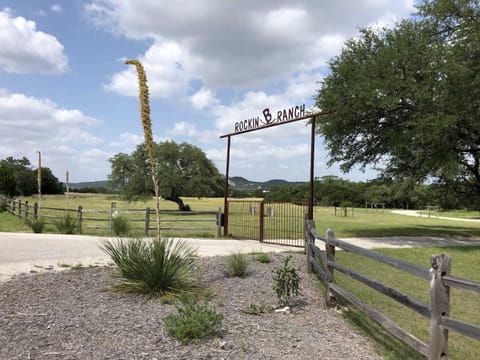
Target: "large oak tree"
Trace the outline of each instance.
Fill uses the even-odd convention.
[[[317,95],[317,104],[321,109],[332,113],[319,119],[318,132],[324,135],[331,162],[339,162],[343,171],[348,171],[354,166],[364,167],[374,164],[380,167],[384,176],[402,178],[412,178],[418,181],[433,179],[472,194],[480,195],[480,12],[479,1],[456,0],[426,0],[418,6],[418,13],[410,19],[401,21],[392,29],[362,29],[358,38],[346,42],[340,54],[329,62],[331,72],[323,81]]]
[[[223,189],[223,178],[213,163],[200,148],[186,142],[179,144],[171,141],[155,144],[156,169],[160,195],[165,199],[177,203],[179,210],[189,210],[189,205],[185,205],[181,197],[198,197],[221,196]],[[153,195],[153,187],[150,176],[150,165],[147,150],[145,144],[139,144],[132,154],[119,153],[110,159],[111,169],[110,180],[114,189],[119,190],[128,200]]]

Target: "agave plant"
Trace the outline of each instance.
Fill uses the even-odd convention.
[[[195,256],[195,251],[185,241],[179,240],[163,239],[150,241],[142,239],[135,238],[131,239],[119,239],[103,242],[102,249],[113,261],[118,267],[123,280],[114,287],[115,290],[142,294],[151,297],[160,297],[165,295],[174,296],[194,291],[198,286],[193,265]]]
[[[154,143],[152,129],[152,125],[150,115],[149,93],[147,79],[142,63],[136,59],[126,60],[125,64],[134,65],[137,71],[139,84],[139,89],[140,109],[142,125],[144,133],[144,137],[148,152],[151,169],[151,175],[153,183],[156,201],[156,215],[157,239],[160,239],[160,215],[159,192],[156,173],[156,167]]]

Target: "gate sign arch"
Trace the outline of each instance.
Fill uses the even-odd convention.
[[[329,114],[329,112],[310,112],[306,110],[305,103],[276,111],[271,111],[268,107],[263,110],[262,114],[251,118],[239,121],[234,123],[234,132],[220,136],[220,138],[227,138],[227,152],[224,197],[224,236],[228,236],[228,205],[229,177],[230,157],[231,137],[254,131],[263,130],[270,127],[282,125],[303,120],[310,120],[311,124],[311,143],[310,166],[309,192],[308,219],[313,220],[313,206],[314,184],[314,160],[315,138],[315,121],[316,117]]]

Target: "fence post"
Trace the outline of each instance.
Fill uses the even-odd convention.
[[[430,285],[431,307],[430,340],[429,338],[429,354],[428,359],[433,360],[448,359],[448,330],[442,326],[442,316],[449,316],[450,288],[442,283],[442,277],[446,275],[450,275],[451,265],[451,259],[448,255],[440,254],[436,254],[431,256],[431,267],[430,271],[431,279]]]
[[[28,220],[28,216],[29,208],[28,201],[26,201],[25,204],[25,209],[24,213],[25,217],[25,220]]]
[[[22,201],[20,198],[18,201],[18,216],[21,217],[22,217],[21,210],[22,212]]]
[[[150,222],[150,208],[148,207],[146,208],[145,217],[145,235],[147,238],[149,234]]]
[[[15,215],[15,211],[16,203],[15,198],[12,198],[11,213],[11,214]]]
[[[113,230],[113,216],[114,210],[113,210],[116,206],[116,202],[111,202],[110,213],[110,217],[109,221],[110,225],[110,234],[112,234]]]
[[[330,289],[330,283],[333,283],[334,279],[334,269],[331,265],[327,265],[326,270],[326,274],[327,280],[326,285],[325,300],[327,307],[332,307],[336,306],[336,299]],[[333,229],[328,228],[326,233],[327,239],[325,245],[327,261],[331,262],[335,262],[335,246],[328,243],[335,238]]]
[[[222,226],[221,222],[222,212],[222,208],[220,207],[218,208],[217,217],[217,223],[216,221],[217,227],[217,238],[220,238],[221,236],[221,230]]]
[[[79,233],[82,233],[82,228],[83,212],[83,208],[84,207],[80,206],[78,208],[77,222],[78,222]]]
[[[39,203],[35,202],[34,207],[34,220],[37,220],[38,218],[38,204]]]
[[[315,228],[315,221],[310,219],[305,219],[304,223],[305,229],[305,249],[307,264],[307,269],[306,267],[307,273],[311,273],[313,272],[312,261],[311,263],[312,255],[312,250],[311,246],[315,243],[315,239],[313,237],[311,233],[312,228]],[[308,214],[306,214],[306,217],[308,217]]]
[[[264,203],[262,200],[260,203],[260,212],[259,210],[260,215],[259,226],[260,226],[259,233],[259,241],[262,242],[264,241]]]

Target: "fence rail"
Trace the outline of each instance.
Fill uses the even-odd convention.
[[[37,203],[31,204],[27,201],[18,200],[13,198],[2,198],[6,203],[6,210],[10,213],[23,219],[26,221],[41,218],[45,219],[45,224],[53,224],[58,220],[65,216],[67,213],[76,217],[80,232],[89,230],[106,234],[113,234],[113,228],[112,230],[113,219],[116,214],[125,215],[130,223],[134,225],[131,230],[142,233],[146,236],[150,236],[152,231],[156,231],[156,227],[152,227],[156,222],[156,212],[149,208],[143,209],[117,209],[113,202],[110,209],[85,209],[81,206],[75,209],[69,209],[41,206]],[[184,232],[193,231],[204,231],[214,236],[221,237],[221,207],[216,211],[189,211],[185,212],[177,211],[160,211],[160,229],[166,231]]]
[[[453,276],[450,273],[450,257],[443,255],[432,255],[431,261],[432,267],[429,269],[362,248],[337,239],[331,229],[327,229],[327,236],[323,237],[316,232],[314,220],[305,220],[305,240],[307,260],[307,272],[316,272],[326,285],[325,300],[328,306],[336,305],[335,294],[340,296],[355,306],[365,314],[376,321],[387,331],[407,344],[430,360],[446,359],[448,355],[448,329],[480,341],[480,327],[457,320],[450,317],[450,287],[471,291],[480,294],[480,283],[478,282]],[[426,344],[411,334],[407,332],[381,312],[363,302],[354,295],[334,282],[334,270],[339,271],[404,305],[430,320],[430,333],[429,344]],[[430,280],[430,294],[431,304],[427,305],[391,287],[369,278],[335,262],[335,251],[336,247],[377,261],[425,280]],[[315,245],[316,240],[323,242],[325,246],[325,252]]]

